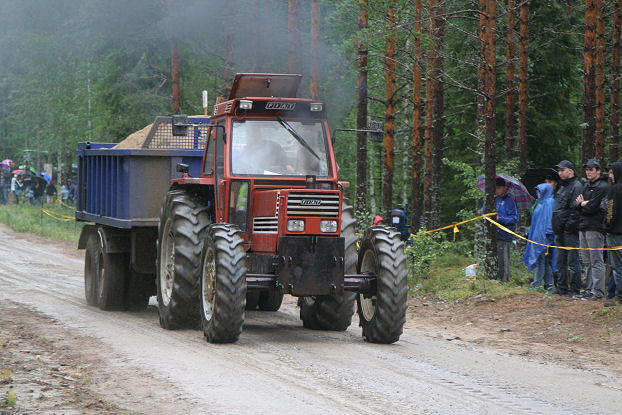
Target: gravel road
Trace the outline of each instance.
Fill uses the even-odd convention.
[[[583,371],[552,364],[542,364],[484,349],[471,343],[430,338],[408,329],[395,345],[376,345],[363,342],[356,320],[346,333],[303,330],[294,299],[288,298],[279,313],[248,312],[240,341],[231,345],[212,345],[205,342],[199,330],[166,331],[160,328],[155,307],[149,307],[145,312],[104,312],[86,305],[83,292],[83,254],[31,235],[18,233],[0,225],[0,301],[25,305],[51,318],[81,338],[75,345],[83,354],[99,356],[97,370],[112,377],[106,383],[93,380],[91,387],[124,410],[142,413],[171,413],[172,408],[187,413],[232,414],[272,414],[276,413],[325,414],[615,414],[622,406],[622,380],[603,371]],[[121,370],[124,374],[118,383],[113,379]]]

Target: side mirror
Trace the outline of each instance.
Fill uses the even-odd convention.
[[[187,136],[187,129],[190,124],[188,124],[187,115],[181,114],[176,114],[172,116],[172,136]]]
[[[177,163],[176,167],[176,171],[181,173],[183,174],[187,174],[189,170],[189,164]]]
[[[376,121],[372,120],[371,119],[369,127],[370,133],[370,140],[374,142],[383,142],[384,136],[384,123],[380,121]]]

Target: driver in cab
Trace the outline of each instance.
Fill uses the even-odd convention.
[[[294,173],[294,167],[288,163],[288,159],[286,153],[277,142],[264,138],[266,132],[261,129],[256,129],[248,140],[247,144],[242,150],[234,152],[234,173],[239,174],[256,174],[277,175]]]

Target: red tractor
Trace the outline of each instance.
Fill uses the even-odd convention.
[[[246,310],[277,311],[285,294],[297,296],[304,328],[343,331],[349,326],[356,306],[365,340],[378,343],[393,343],[400,338],[405,320],[408,291],[406,261],[399,232],[390,227],[378,226],[367,229],[358,247],[353,210],[344,199],[326,115],[326,103],[296,97],[301,79],[300,75],[268,74],[237,74],[228,101],[215,105],[207,131],[207,139],[200,176],[189,177],[187,164],[176,165],[184,177],[172,180],[161,212],[158,234],[156,281],[160,324],[167,329],[194,325],[200,315],[204,334],[210,343],[233,343],[240,337]],[[173,134],[185,134],[184,117],[173,117]]]

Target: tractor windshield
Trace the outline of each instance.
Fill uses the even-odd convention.
[[[269,120],[247,120],[234,120],[231,138],[232,157],[231,170],[233,175],[276,175],[299,176],[313,175],[326,178],[329,174],[326,139],[322,122],[315,121]]]

